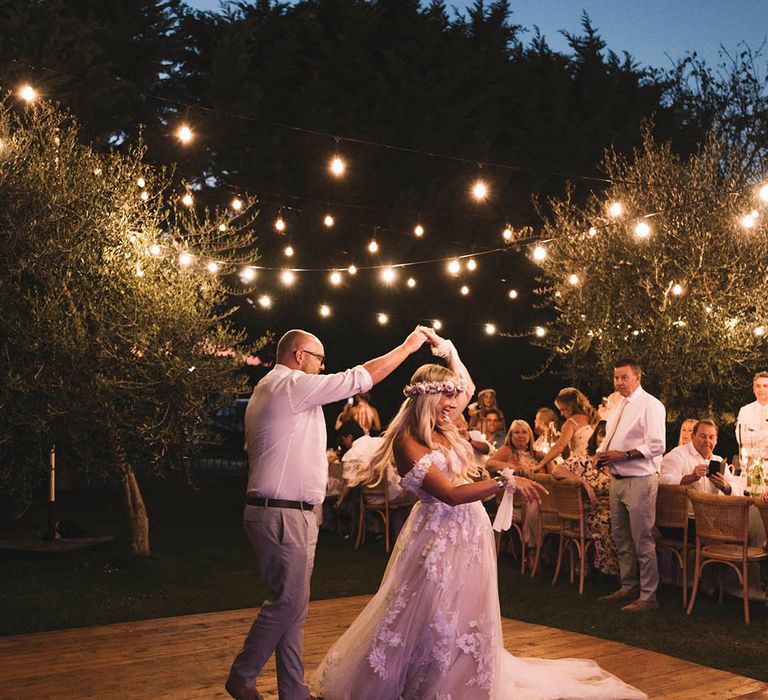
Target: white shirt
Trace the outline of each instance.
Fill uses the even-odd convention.
[[[351,448],[342,456],[343,472],[345,481],[351,481],[360,482],[361,476],[370,476],[370,464],[374,455],[384,443],[384,438],[364,435],[354,441]],[[400,485],[400,477],[392,463],[387,465],[385,477],[387,482],[387,498],[390,502],[400,496],[404,492]],[[383,498],[376,495],[365,495],[369,503],[383,503]]]
[[[675,448],[662,457],[659,483],[679,485],[684,476],[692,474],[696,466],[703,464],[707,464],[712,460],[722,461],[722,457],[713,454],[710,458],[703,457],[696,449],[692,442]],[[690,488],[708,494],[722,494],[706,475],[697,480],[687,485]],[[689,501],[689,514],[693,513],[692,506]]]
[[[245,438],[249,461],[248,494],[264,497],[303,501],[315,504],[323,503],[328,476],[328,463],[326,457],[326,428],[322,405],[341,400],[358,393],[369,391],[373,384],[370,373],[361,365],[335,374],[310,374],[278,364],[255,386],[245,413]]]
[[[738,415],[736,429],[736,436],[740,446],[749,450],[754,450],[759,453],[768,451],[768,405],[762,405],[757,400],[742,407]]]
[[[638,386],[632,394],[616,404],[607,418],[606,435],[598,451],[615,450],[625,451],[638,450],[643,457],[615,462],[611,465],[611,471],[621,476],[645,476],[657,473],[665,449],[666,431],[666,409],[659,400],[645,391],[642,387]]]

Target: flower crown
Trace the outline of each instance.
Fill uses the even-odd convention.
[[[403,390],[404,397],[413,397],[422,396],[426,394],[436,394],[441,393],[452,394],[456,394],[464,392],[466,388],[464,381],[446,380],[438,381],[418,382],[406,385]]]

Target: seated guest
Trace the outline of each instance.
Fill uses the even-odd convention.
[[[535,414],[534,427],[534,431],[536,438],[534,444],[534,449],[545,454],[557,440],[560,434],[559,429],[559,420],[557,414],[550,407],[540,407]]]
[[[510,466],[520,475],[529,476],[534,470],[543,455],[534,449],[534,439],[532,429],[526,421],[520,419],[513,421],[502,445],[492,457],[487,460],[486,467],[490,472],[501,471]]]
[[[573,387],[568,387],[561,390],[555,400],[555,404],[565,419],[560,437],[557,442],[542,459],[537,466],[536,471],[548,471],[548,466],[568,448],[568,457],[585,457],[587,443],[593,432],[593,426],[597,419],[596,411],[587,398],[581,391]]]
[[[492,445],[495,450],[502,446],[505,437],[505,433],[501,424],[501,418],[497,410],[490,410],[486,413],[485,420],[485,432],[482,434],[484,441]]]
[[[696,419],[690,418],[685,418],[681,424],[679,434],[678,446],[686,445],[691,442],[693,427],[696,423]]]
[[[499,409],[496,398],[496,392],[492,389],[485,389],[477,393],[478,401],[471,404],[467,408],[469,416],[469,427],[473,430],[478,430],[484,434],[487,432],[485,422],[487,411],[495,411],[498,415],[501,422],[499,426],[501,430],[506,430],[505,421],[503,412]]]
[[[710,494],[721,493],[731,495],[731,488],[720,471],[709,474],[709,463],[714,460],[723,463],[723,458],[713,454],[718,438],[718,427],[712,420],[704,419],[695,423],[690,443],[674,448],[662,458],[660,470],[659,483],[666,484],[679,484]],[[689,511],[692,515],[692,508],[689,503]]]
[[[337,450],[330,449],[326,451],[329,464],[329,475],[326,490],[326,500],[323,505],[322,525],[327,529],[332,529],[340,525],[346,520],[351,520],[352,513],[349,507],[341,508],[348,490],[343,474],[343,467],[342,458],[351,448],[355,440],[364,436],[361,426],[354,420],[349,419],[343,422],[337,431]]]
[[[468,423],[464,416],[459,412],[454,418],[454,425],[456,426],[461,437],[467,440],[472,448],[473,456],[475,464],[482,472],[485,471],[485,464],[488,456],[494,452],[494,446],[489,442],[485,438],[478,430],[469,430]]]
[[[609,575],[617,575],[619,571],[617,554],[610,529],[610,506],[609,497],[610,475],[607,469],[597,467],[596,460],[597,447],[605,436],[605,421],[600,421],[594,429],[587,443],[585,455],[570,457],[561,464],[552,467],[552,476],[557,479],[561,479],[577,483],[581,483],[587,495],[587,499],[584,503],[584,512],[585,528],[594,541],[594,567],[603,573]]]

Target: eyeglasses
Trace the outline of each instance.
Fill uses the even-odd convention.
[[[323,355],[306,349],[304,348],[297,349],[311,355],[319,360],[321,365],[324,365],[325,363],[326,356]]]

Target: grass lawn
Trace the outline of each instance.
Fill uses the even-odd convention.
[[[39,557],[4,555],[0,561],[0,634],[6,635],[69,627],[258,606],[265,594],[257,579],[253,557],[241,527],[242,489],[235,485],[209,487],[196,492],[183,485],[162,485],[149,488],[145,494],[150,515],[153,557],[141,560],[131,557],[126,548],[126,534],[119,494],[113,491],[90,491],[60,495],[58,518],[73,521],[92,535],[116,534],[118,543],[82,553]],[[519,575],[517,563],[505,554],[499,561],[500,596],[503,614],[510,617],[624,642],[768,681],[767,609],[753,603],[751,626],[743,625],[740,600],[727,598],[723,605],[700,595],[693,616],[685,616],[679,592],[665,587],[660,590],[660,611],[635,617],[620,612],[618,606],[599,602],[597,596],[615,589],[615,582],[602,578],[588,579],[583,597],[564,575],[556,587],[550,587],[548,570],[532,581]],[[321,533],[312,585],[313,599],[374,593],[387,561],[383,545],[369,541],[356,553],[350,542],[333,533]],[[44,509],[30,509],[21,520],[0,519],[0,536],[40,529],[45,521]]]

